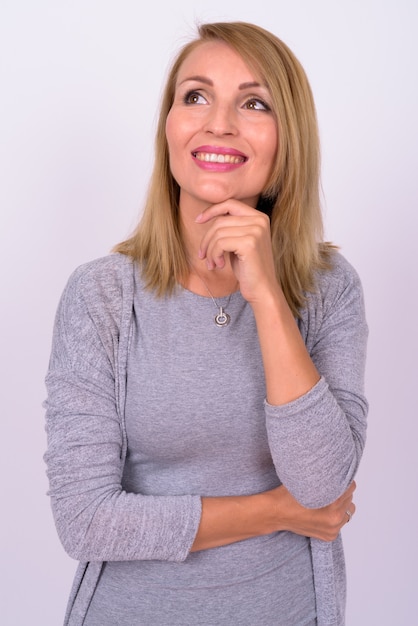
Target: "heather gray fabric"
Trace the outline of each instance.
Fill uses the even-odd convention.
[[[252,556],[255,576],[274,554],[274,561],[293,555],[296,581],[292,594],[308,589],[313,576],[318,625],[325,626],[344,624],[345,578],[341,538],[330,544],[278,532],[266,541],[255,539],[230,547],[188,555],[200,520],[200,495],[260,491],[282,481],[303,504],[317,508],[334,500],[353,479],[364,446],[367,408],[363,393],[366,328],[361,288],[355,271],[336,253],[334,270],[318,275],[318,293],[310,294],[299,325],[307,346],[323,378],[306,396],[279,408],[264,403],[262,371],[251,308],[235,293],[230,300],[231,325],[220,330],[211,322],[216,311],[209,300],[184,291],[177,297],[160,303],[158,313],[152,296],[137,288],[135,303],[138,315],[133,312],[135,264],[121,255],[112,255],[80,267],[70,279],[58,308],[47,388],[48,472],[52,504],[58,532],[68,554],[81,561],[71,594],[65,624],[81,626],[91,604],[91,624],[106,624],[97,617],[97,600],[121,581],[158,579],[161,596],[139,591],[135,601],[146,611],[160,599],[159,621],[138,621],[134,624],[191,624],[186,604],[179,605],[180,617],[166,616],[163,601],[171,571],[173,584],[191,573],[197,577],[230,575],[235,562],[240,573],[243,562]],[[285,610],[280,603],[288,592],[281,563],[272,572],[263,572],[266,614],[260,624],[290,626],[290,616],[269,615],[268,611]],[[209,602],[199,625],[222,624]],[[225,624],[250,622],[230,620],[237,605],[224,599]],[[223,333],[229,339],[213,345],[214,333]],[[301,593],[308,599],[303,623],[309,623],[309,593]],[[142,370],[149,364],[151,368],[144,387]],[[219,388],[219,373],[227,374],[224,388]],[[196,416],[200,406],[202,410],[194,428],[189,416]],[[249,383],[252,391],[243,400],[243,391]],[[158,399],[156,415],[152,412],[152,400]],[[109,602],[117,605],[119,589]],[[177,386],[190,391],[176,394]],[[252,581],[249,589],[261,589]]]

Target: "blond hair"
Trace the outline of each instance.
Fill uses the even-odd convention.
[[[277,120],[278,150],[270,178],[261,196],[259,205],[270,214],[272,243],[277,277],[290,307],[296,316],[304,301],[304,293],[314,288],[314,270],[329,268],[329,252],[332,246],[323,242],[323,228],[320,204],[320,155],[318,131],[315,107],[310,86],[302,66],[288,47],[278,38],[259,26],[242,22],[202,24],[198,29],[198,37],[183,47],[171,67],[163,94],[155,144],[155,163],[142,218],[132,236],[115,247],[114,251],[129,255],[140,262],[146,285],[159,296],[172,292],[176,284],[189,275],[189,268],[179,226],[179,186],[171,174],[165,128],[166,120],[173,102],[179,69],[186,58],[197,46],[210,41],[221,41],[233,48],[262,80],[270,91],[273,111]]]

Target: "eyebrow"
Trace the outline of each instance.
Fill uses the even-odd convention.
[[[196,75],[196,76],[187,77],[178,84],[181,85],[186,82],[191,81],[200,82],[208,85],[213,87],[213,81],[210,79],[203,76]],[[239,90],[243,90],[256,87],[260,87],[265,88],[263,85],[255,81],[246,82],[239,85]]]

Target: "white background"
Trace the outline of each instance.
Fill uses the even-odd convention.
[[[49,507],[43,455],[45,448],[42,402],[53,320],[58,298],[70,273],[78,264],[107,253],[113,244],[126,236],[138,218],[150,170],[155,122],[160,91],[170,57],[194,32],[194,21],[239,20],[252,21],[271,30],[288,43],[306,68],[316,100],[322,138],[324,204],[328,239],[335,241],[360,273],[365,290],[370,331],[367,389],[371,407],[368,445],[358,477],[357,512],[351,524],[344,528],[349,584],[347,626],[410,626],[416,620],[417,562],[417,364],[417,309],[416,212],[418,208],[417,8],[414,0],[343,0],[207,1],[77,0],[2,0],[0,7],[0,74],[1,344],[1,539],[0,622],[6,626],[58,626],[61,622],[75,566],[58,543]]]

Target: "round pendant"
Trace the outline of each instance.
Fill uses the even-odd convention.
[[[224,312],[222,307],[220,307],[220,309],[219,313],[215,316],[214,320],[216,325],[221,327],[229,324],[231,318],[230,317],[228,313]]]

